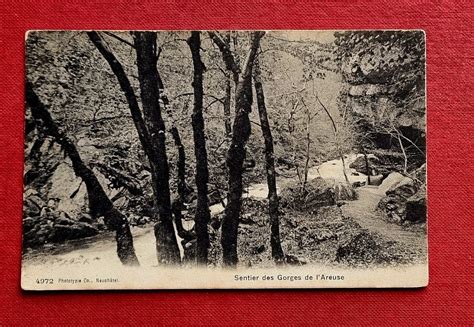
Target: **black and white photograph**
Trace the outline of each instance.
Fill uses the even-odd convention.
[[[323,288],[419,287],[428,285],[428,253],[427,230],[425,33],[420,30],[298,30],[240,31],[29,31],[25,37],[25,119],[23,219],[22,286],[23,290]]]

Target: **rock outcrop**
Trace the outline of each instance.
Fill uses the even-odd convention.
[[[378,209],[385,214],[385,215],[391,222],[402,223],[406,221],[413,222],[426,222],[426,185],[425,176],[427,166],[423,165],[415,171],[409,177],[395,172],[390,174],[379,187],[380,191],[385,191],[386,196],[381,199],[378,205]]]
[[[39,161],[29,160],[25,166],[25,187],[23,203],[23,224],[24,232],[23,241],[25,248],[34,248],[54,243],[58,243],[70,240],[93,236],[106,227],[101,219],[93,220],[88,214],[88,196],[85,184],[75,175],[70,159],[64,158],[61,147],[49,139],[46,139],[36,154],[41,157]],[[113,198],[119,190],[111,187],[108,179],[98,171],[93,171],[109,197]]]

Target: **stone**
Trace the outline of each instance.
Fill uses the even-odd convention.
[[[266,248],[265,245],[261,244],[263,245],[257,246],[255,246],[253,250],[254,255],[255,254],[259,254],[264,252]]]
[[[23,229],[24,233],[28,232],[33,229],[36,226],[37,222],[38,221],[30,217],[27,217],[23,219]]]
[[[396,195],[401,196],[405,198],[407,198],[411,196],[416,193],[417,189],[413,179],[412,179],[408,177],[404,177],[400,182],[396,184],[391,186],[385,193],[387,194],[385,195]]]
[[[406,177],[401,174],[397,172],[392,172],[387,176],[379,186],[379,190],[384,193],[390,189],[395,185],[399,184],[399,183]]]
[[[50,185],[48,196],[51,199],[55,199],[57,202],[56,210],[66,212],[70,217],[74,217],[80,214],[83,208],[87,203],[87,192],[86,187],[82,180],[76,176],[70,164],[64,161],[63,163],[59,164],[51,177],[49,181]],[[72,199],[70,195],[74,195]]]
[[[336,203],[334,188],[333,186],[321,177],[317,177],[309,182],[307,186],[307,194],[304,200],[306,208],[315,208],[323,206],[332,205]]]
[[[336,182],[333,188],[334,188],[334,193],[335,199],[336,201],[349,200],[354,200],[357,198],[357,194],[354,190],[352,186],[352,185],[349,184],[344,182]]]
[[[34,202],[30,201],[28,199],[24,201],[23,206],[23,212],[25,216],[36,216],[40,214],[41,212],[41,208],[38,207]]]
[[[383,212],[390,221],[398,223],[411,222],[421,222],[426,221],[426,186],[411,178],[401,175],[393,175],[385,184],[381,186],[383,190],[387,189],[385,193],[387,195],[379,201],[377,208]]]
[[[350,87],[349,91],[349,95],[352,96],[362,96],[364,95],[366,91],[366,87],[363,85],[354,85]]]
[[[357,173],[367,174],[367,170],[366,163],[364,156],[358,156],[354,161],[350,163],[349,168],[351,168],[355,169]],[[369,159],[368,157],[369,167],[370,169],[374,168],[380,165],[380,161],[378,158],[370,157]]]
[[[247,225],[255,224],[255,221],[253,221],[251,213],[245,213],[241,215],[240,219],[240,223],[243,224],[249,224]]]
[[[34,204],[39,208],[41,208],[45,206],[45,202],[37,195],[31,194],[33,195],[28,196],[27,200],[32,202]]]
[[[55,224],[60,225],[74,225],[75,223],[76,222],[64,216],[60,216],[60,217],[56,219]]]
[[[293,265],[298,266],[305,265],[306,263],[305,261],[301,260],[297,257],[293,255],[287,254],[284,259],[285,263],[289,265]]]
[[[341,203],[346,200],[353,200],[357,198],[357,194],[355,191],[353,186],[343,181],[329,181],[320,177],[316,177],[307,183],[305,190],[303,190],[299,184],[290,185],[283,189],[281,193],[281,203],[282,207],[288,207],[297,210],[303,210],[308,211],[315,210],[321,207],[331,206],[335,205],[339,202]]]

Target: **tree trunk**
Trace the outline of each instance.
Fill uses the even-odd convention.
[[[238,228],[242,198],[242,182],[243,164],[246,153],[245,147],[250,135],[251,129],[249,114],[251,112],[252,98],[252,69],[257,50],[260,44],[260,40],[264,33],[260,32],[252,32],[251,37],[251,44],[236,89],[235,114],[231,143],[227,154],[226,163],[229,171],[228,182],[228,187],[227,204],[222,224],[222,235],[221,242],[223,249],[223,261],[225,266],[236,266],[238,262],[237,249],[237,244]],[[224,60],[228,57],[223,53]],[[230,61],[228,66],[232,66]]]
[[[272,257],[276,263],[281,263],[284,259],[284,254],[281,246],[279,226],[279,202],[277,193],[275,168],[273,139],[267,114],[264,92],[262,84],[259,63],[257,57],[254,64],[254,78],[257,103],[261,126],[262,134],[264,138],[265,150],[265,158],[267,181],[268,186],[269,212],[271,228],[271,239]]]
[[[370,180],[371,173],[370,169],[369,160],[365,149],[363,145],[360,146],[360,147],[364,156],[366,167],[367,181],[367,185],[370,185],[371,183],[371,178]]]
[[[346,183],[349,185],[350,185],[350,182],[347,175],[346,170],[346,166],[344,156],[341,150],[339,145],[337,145],[338,149],[338,151],[340,158],[342,162],[343,170],[343,174],[345,178]],[[337,135],[336,136],[337,138]]]
[[[184,149],[179,132],[177,127],[173,126],[170,130],[172,136],[176,147],[178,151],[177,175],[177,190],[180,201],[184,204],[186,201],[187,195],[188,189],[187,191],[186,178],[186,157]]]
[[[311,153],[310,154],[311,139],[311,135],[310,131],[311,125],[311,113],[308,107],[305,104],[307,118],[306,125],[306,145],[305,162],[303,174],[303,193],[304,191],[305,193],[308,180],[309,166],[310,159]]]
[[[224,111],[224,119],[226,135],[227,138],[231,138],[232,134],[231,118],[231,114],[230,110],[231,106],[231,79],[230,74],[226,74],[225,95],[223,107]]]
[[[157,255],[159,263],[174,263],[179,261],[179,252],[172,223],[169,187],[169,173],[164,143],[165,133],[164,125],[159,109],[159,92],[158,85],[160,81],[156,67],[156,33],[134,33],[134,40],[137,53],[137,65],[140,64],[139,73],[142,101],[146,122],[143,117],[133,88],[122,66],[115,56],[107,47],[97,32],[87,32],[88,36],[110,66],[116,77],[128,103],[132,118],[138,133],[139,139],[150,163],[152,179],[152,185],[155,197],[155,207],[158,211],[155,216],[159,214],[159,220],[155,226],[155,236],[157,240]],[[155,34],[151,36],[143,37],[148,34]]]
[[[134,41],[137,57],[138,76],[140,87],[143,111],[145,119],[145,125],[148,131],[154,150],[150,151],[152,155],[150,161],[152,168],[152,174],[155,187],[156,206],[159,214],[158,221],[155,225],[155,232],[158,263],[176,263],[180,262],[180,258],[179,251],[172,221],[172,217],[169,182],[169,171],[165,141],[165,125],[161,115],[159,100],[160,99],[159,84],[160,80],[157,68],[157,56],[156,33],[152,32],[133,32]]]
[[[190,239],[190,233],[187,233],[184,228],[182,222],[182,211],[186,202],[188,191],[185,178],[186,178],[185,173],[186,158],[185,155],[184,147],[182,143],[178,129],[174,126],[169,130],[172,136],[175,144],[178,150],[177,177],[178,181],[177,184],[178,198],[173,201],[172,206],[172,212],[174,219],[178,236],[184,239]]]
[[[28,159],[31,160],[39,161],[41,155],[40,150],[44,143],[45,139],[45,137],[39,133],[38,132],[38,136],[34,142],[28,155]]]
[[[344,156],[340,147],[340,145],[338,135],[338,130],[335,122],[332,116],[329,112],[325,105],[323,104],[319,98],[320,97],[316,97],[317,100],[326,113],[330,120],[332,124],[334,133],[334,137],[337,151],[342,162],[343,174],[345,178],[346,183],[350,186],[350,182],[349,180],[346,172],[346,168]]]
[[[209,177],[204,124],[203,113],[203,73],[205,69],[201,59],[200,52],[201,43],[200,36],[200,32],[193,31],[187,42],[190,48],[192,55],[194,71],[193,83],[194,93],[194,105],[192,117],[193,134],[195,147],[196,165],[197,206],[195,217],[195,230],[197,239],[196,244],[196,253],[197,263],[201,265],[207,265],[208,259],[209,236],[208,233],[208,224],[210,220],[210,214],[208,196],[208,181]]]
[[[113,206],[111,201],[106,194],[93,172],[82,160],[73,142],[65,135],[61,132],[45,107],[41,102],[33,89],[31,84],[27,81],[26,90],[26,100],[31,109],[34,118],[37,124],[37,128],[41,128],[44,133],[50,135],[62,148],[71,160],[75,174],[83,180],[86,185],[90,212],[93,217],[97,218],[104,215],[104,221],[108,228],[116,232],[117,249],[117,253],[122,263],[126,265],[139,265],[138,260],[135,254],[132,235],[130,229],[127,218],[117,210]]]
[[[148,157],[152,156],[150,151],[153,149],[149,137],[135,93],[127,76],[121,64],[114,55],[107,47],[97,32],[87,32],[90,39],[108,63],[116,77],[128,103],[132,118],[132,119],[137,130],[138,135],[144,151]]]
[[[226,77],[225,86],[225,96],[223,105],[224,115],[224,121],[225,125],[226,137],[230,139],[232,134],[231,115],[231,73],[228,69],[225,73],[225,79]],[[230,47],[230,33],[228,32],[225,39],[226,44]]]
[[[408,174],[408,160],[407,155],[400,136],[400,132],[396,129],[397,138],[404,158],[404,171],[403,171],[405,175]]]

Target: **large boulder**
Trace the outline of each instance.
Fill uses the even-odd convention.
[[[378,209],[382,211],[391,222],[401,223],[405,220],[406,214],[406,205],[408,198],[415,194],[417,190],[414,184],[413,180],[408,178],[403,180],[399,183],[393,186],[386,192],[386,196],[381,199],[378,204]]]
[[[70,217],[77,217],[77,219],[83,217],[83,212],[87,210],[88,198],[87,189],[81,178],[76,176],[69,160],[65,160],[59,164],[50,179],[48,183],[50,186],[46,196],[50,199],[54,199],[57,203],[56,209],[59,211],[64,212]],[[95,168],[93,172],[109,198],[112,199],[116,196],[119,190],[112,187],[110,181],[100,172]]]
[[[56,169],[50,180],[50,187],[47,195],[49,199],[56,199],[57,203],[57,210],[67,213],[71,217],[76,217],[80,214],[87,203],[87,192],[86,187],[82,180],[75,175],[74,171],[69,163],[63,161]]]
[[[293,184],[284,188],[281,193],[281,203],[283,207],[288,207],[295,210],[307,210],[316,209],[323,206],[334,205],[336,204],[335,192],[332,184],[320,177],[318,177],[308,182],[304,189],[302,188],[300,184]]]
[[[381,199],[378,204],[378,209],[382,211],[390,222],[402,223],[406,221],[413,222],[422,222],[426,221],[426,198],[425,167],[424,165],[411,174],[412,178],[396,173],[391,173],[380,187],[381,191],[385,191],[386,196]]]
[[[335,200],[338,202],[341,201],[350,200],[348,201],[357,199],[357,194],[354,189],[354,188],[351,184],[344,182],[335,182],[333,187]]]
[[[408,177],[404,177],[400,182],[396,184],[391,186],[385,193],[389,196],[393,195],[396,196],[400,196],[406,198],[410,197],[416,193],[418,189],[416,184],[414,180]]]

